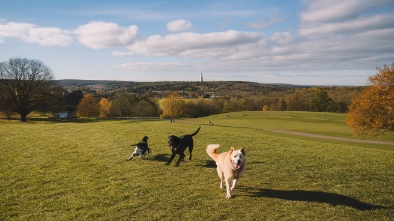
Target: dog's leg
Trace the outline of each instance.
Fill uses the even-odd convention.
[[[230,187],[229,183],[230,183],[228,178],[225,178],[226,186],[226,190],[227,194],[226,197],[227,199],[231,198]]]
[[[176,164],[175,165],[176,167],[179,166],[180,162],[182,159],[180,156]]]
[[[192,158],[192,154],[194,143],[192,139],[191,142],[188,149],[189,149],[189,155],[190,153],[189,159],[191,162]]]
[[[183,161],[184,161],[185,155],[184,153],[181,153],[179,154],[180,156],[175,166],[179,166],[180,162]]]
[[[133,159],[135,155],[134,153],[133,153],[128,160],[129,161],[133,160]]]
[[[191,162],[192,158],[192,152],[190,152],[190,156],[189,159]]]
[[[238,182],[238,179],[234,179],[233,182],[231,189],[231,192],[234,191],[235,188]]]
[[[174,153],[173,152],[169,160],[166,164],[167,165],[169,165],[172,161],[174,158],[176,154]]]
[[[220,179],[220,189],[224,188],[223,187],[223,173],[221,167],[217,166],[217,172]]]
[[[149,147],[143,156],[144,158],[147,157],[149,158],[150,156],[151,151]]]

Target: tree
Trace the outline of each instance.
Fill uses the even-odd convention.
[[[369,82],[368,86],[363,89],[358,96],[353,99],[349,107],[348,117],[346,123],[352,128],[355,134],[371,134],[379,132],[390,131],[394,131],[394,61],[391,67],[384,65],[384,68],[377,68],[378,72],[375,76],[370,76],[368,80]]]
[[[83,117],[91,118],[92,117],[98,117],[100,113],[100,107],[99,103],[96,98],[95,98],[91,95],[87,95],[81,100],[78,106],[77,111],[78,116]]]
[[[163,118],[170,118],[172,123],[174,118],[177,118],[182,116],[185,103],[182,101],[180,96],[178,92],[174,92],[170,93],[166,96],[164,101],[162,102],[162,106],[163,112],[161,116]]]
[[[50,68],[38,60],[31,60],[24,58],[13,58],[4,62],[0,62],[0,101],[2,108],[9,112],[14,112],[19,114],[22,122],[26,122],[27,115],[34,111],[44,111],[49,109],[53,105],[57,103],[63,92],[59,86],[53,81],[54,77]]]
[[[113,103],[106,98],[101,98],[100,103],[99,101],[100,109],[100,115],[98,116],[102,117],[106,117],[110,116],[110,111],[112,104]]]
[[[331,111],[332,108],[334,103],[332,99],[329,96],[327,92],[323,90],[319,90],[316,94],[312,101],[311,106],[312,104],[312,110],[320,112],[327,112]]]
[[[133,103],[134,103],[138,102],[136,96],[131,94],[129,94],[125,91],[122,90],[118,92],[113,96],[111,101],[112,103],[110,110],[111,115],[123,118],[124,117],[128,117],[132,116],[132,109]]]
[[[295,91],[290,94],[285,95],[284,98],[287,108],[287,110],[292,111],[309,111],[309,100],[306,93],[302,90],[296,89]]]
[[[133,115],[136,117],[158,117],[159,115],[159,113],[157,105],[152,101],[151,101],[147,98],[143,98],[139,100],[138,103],[134,104],[133,109]]]
[[[84,96],[82,90],[75,90],[68,94],[67,94],[65,99],[66,109],[68,111],[75,112],[78,105],[81,100]]]

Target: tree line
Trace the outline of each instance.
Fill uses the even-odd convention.
[[[78,116],[91,118],[92,117],[113,118],[140,117],[157,117],[161,114],[157,103],[151,100],[146,97],[140,97],[133,94],[130,94],[123,91],[119,91],[112,96],[108,98],[103,97],[99,98],[95,97],[89,94],[79,98],[81,98],[77,106],[70,106],[70,112],[73,108]]]
[[[34,111],[42,113],[49,113],[53,115],[64,110],[75,113],[80,117],[117,117],[121,118],[130,117],[155,117],[170,118],[189,117],[193,118],[228,112],[247,111],[308,111],[350,113],[347,122],[350,127],[354,128],[355,133],[367,133],[373,131],[394,131],[394,61],[391,67],[386,65],[382,68],[378,68],[378,73],[368,79],[369,85],[365,87],[281,87],[272,86],[262,87],[257,84],[249,84],[251,88],[245,88],[245,82],[226,82],[227,86],[232,87],[219,90],[213,87],[217,82],[202,84],[185,84],[192,87],[189,91],[184,84],[172,82],[168,84],[183,90],[164,92],[163,99],[152,97],[152,88],[142,94],[134,93],[132,88],[121,88],[110,93],[96,93],[80,90],[69,91],[59,85],[54,79],[51,69],[38,60],[15,58],[0,63],[0,112],[9,117],[16,113],[20,115],[22,121],[26,121],[27,115]],[[189,99],[191,92],[197,99]],[[168,87],[167,83],[163,83],[163,89]],[[230,88],[236,88],[236,92]]]
[[[81,117],[106,117],[104,118],[118,117],[122,118],[127,117],[149,117],[176,118],[194,118],[207,116],[215,114],[243,111],[270,111],[268,110],[283,111],[289,110],[296,111],[338,112],[347,112],[347,104],[343,102],[337,103],[332,100],[326,91],[322,90],[318,90],[313,94],[304,94],[296,91],[295,96],[290,94],[280,99],[264,99],[241,97],[224,97],[205,99],[206,98],[194,99],[184,99],[181,93],[177,92],[168,92],[164,99],[160,100],[152,100],[147,97],[139,96],[122,91],[118,91],[108,98],[102,97],[95,97],[91,94],[83,96],[81,91],[77,91],[80,95],[80,101],[68,103],[79,103],[75,106],[70,106],[69,111],[75,111]],[[71,95],[76,92],[72,92],[69,97],[75,97]]]

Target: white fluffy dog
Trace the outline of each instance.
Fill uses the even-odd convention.
[[[220,188],[223,189],[223,177],[226,184],[226,189],[227,193],[226,198],[231,198],[230,187],[230,179],[232,179],[233,183],[231,187],[231,191],[234,191],[239,179],[243,175],[245,168],[246,164],[245,151],[243,147],[237,151],[231,146],[230,151],[221,153],[219,154],[216,152],[219,147],[219,144],[211,144],[207,146],[206,153],[216,162],[217,168],[217,172],[220,179]]]

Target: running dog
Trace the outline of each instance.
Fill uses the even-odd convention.
[[[178,137],[174,135],[169,136],[168,139],[168,145],[170,148],[172,152],[171,156],[169,160],[165,165],[169,165],[176,155],[177,153],[180,156],[175,166],[179,166],[180,162],[183,161],[186,156],[184,152],[188,147],[189,149],[189,154],[190,152],[189,160],[192,160],[193,143],[193,139],[192,137],[196,135],[199,131],[201,127],[200,127],[192,134],[188,135],[184,135],[180,137]]]
[[[147,143],[148,137],[146,136],[144,136],[141,142],[140,142],[136,144],[132,144],[131,146],[136,146],[136,147],[133,153],[129,159],[128,158],[129,162],[131,159],[132,161],[135,156],[139,156],[139,158],[144,157],[149,154],[151,153],[151,149],[148,146],[148,141]]]
[[[245,154],[245,150],[243,147],[236,151],[232,146],[229,151],[218,154],[217,149],[219,148],[219,144],[211,144],[207,146],[206,153],[216,162],[217,168],[217,172],[220,179],[220,188],[223,189],[223,177],[226,184],[226,189],[227,193],[226,197],[227,199],[231,198],[230,188],[230,178],[233,182],[231,189],[231,191],[234,191],[239,179],[243,174],[245,170],[246,162]]]

